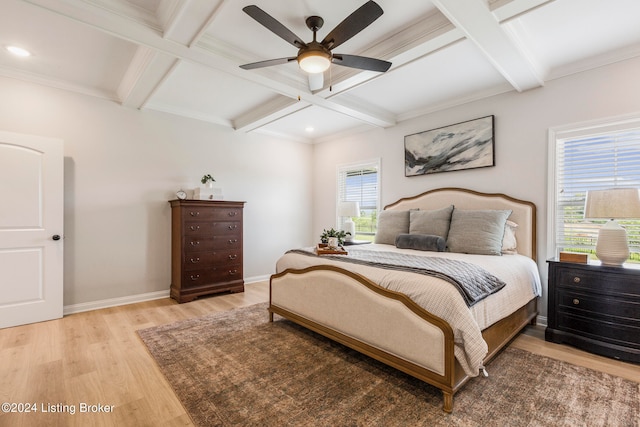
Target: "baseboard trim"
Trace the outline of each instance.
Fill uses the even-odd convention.
[[[128,296],[94,301],[90,302],[68,305],[63,307],[63,315],[66,315],[94,310],[130,304],[154,300],[166,298],[170,298],[170,290],[166,290]],[[249,278],[245,278],[245,284],[249,284],[269,280],[270,275],[265,275],[261,276],[256,276]]]
[[[128,296],[101,300],[64,306],[63,311],[63,315],[67,315],[77,313],[106,308],[124,305],[141,302],[165,298],[169,298],[169,289],[166,290],[153,292]]]

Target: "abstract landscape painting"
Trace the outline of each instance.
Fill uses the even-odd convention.
[[[405,176],[414,176],[442,172],[494,166],[494,115],[489,116],[414,134],[405,136]]]

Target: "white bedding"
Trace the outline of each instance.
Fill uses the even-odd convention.
[[[530,258],[520,255],[487,256],[442,252],[426,252],[407,249],[399,249],[392,245],[380,244],[359,245],[357,250],[402,252],[420,256],[443,257],[469,262],[484,268],[507,284],[503,289],[491,295],[469,308],[456,288],[444,280],[415,273],[381,269],[369,266],[342,262],[320,257],[316,257],[293,253],[287,253],[278,260],[276,267],[277,273],[289,268],[299,269],[320,264],[335,265],[363,275],[382,287],[404,293],[429,312],[447,321],[454,330],[456,357],[465,371],[470,376],[477,376],[488,348],[480,332],[520,308],[533,298],[541,295],[541,286],[537,265]]]

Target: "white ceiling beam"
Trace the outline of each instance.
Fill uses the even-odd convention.
[[[514,19],[535,9],[548,3],[555,1],[556,0],[511,0],[507,1],[490,3],[491,10],[498,22],[503,23],[509,20]]]
[[[315,105],[335,111],[377,126],[389,127],[395,124],[395,120],[390,121],[388,117],[382,117],[372,116],[368,111],[355,111],[351,108],[325,99],[307,92],[303,92],[297,87],[292,87],[286,84],[266,78],[258,73],[240,72],[238,64],[227,59],[213,56],[201,49],[189,47],[163,38],[156,29],[136,23],[121,16],[105,13],[94,5],[81,2],[65,0],[25,0],[27,2],[75,20],[112,35],[139,45],[154,49],[179,59],[191,61],[216,70],[224,72],[245,80],[253,82],[268,88],[275,92],[293,99],[301,99]]]
[[[458,0],[432,0],[433,4],[460,30],[476,45],[487,59],[516,90],[523,91],[542,86],[545,81],[537,74],[535,66],[502,29],[494,16],[488,8],[485,0],[469,0],[462,2]]]
[[[138,109],[142,108],[151,96],[164,81],[175,65],[177,61],[173,56],[165,55],[155,50],[143,46],[139,46],[126,72],[121,81],[117,91],[118,96],[122,105],[129,107]]]

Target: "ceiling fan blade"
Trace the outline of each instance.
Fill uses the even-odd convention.
[[[261,61],[242,65],[240,65],[240,68],[247,70],[266,67],[283,64],[294,61],[298,58],[296,57],[290,57],[286,58],[281,58]]]
[[[243,8],[243,11],[246,13],[259,23],[283,39],[299,49],[306,46],[306,43],[282,24],[270,15],[255,5],[250,5]]]
[[[330,50],[342,44],[367,27],[383,14],[383,10],[378,4],[373,1],[369,1],[362,6],[346,18],[339,24],[325,37],[321,43]]]
[[[332,62],[338,65],[360,69],[381,72],[386,72],[391,67],[392,63],[387,61],[373,58],[354,55],[338,54],[334,54]]]
[[[312,91],[319,90],[323,88],[324,84],[324,74],[322,73],[309,73],[308,75],[309,89]]]

